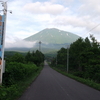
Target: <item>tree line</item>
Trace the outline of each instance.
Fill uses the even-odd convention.
[[[85,39],[81,38],[80,38],[71,44],[69,50],[69,68],[69,72],[77,76],[88,79],[93,80],[96,82],[100,83],[100,46],[99,44],[93,35],[90,35],[90,40],[87,36]],[[53,59],[51,64],[55,66],[56,66],[56,62],[57,64],[57,68],[59,68],[65,71],[66,71],[67,65],[67,50],[69,49],[64,48],[61,48],[57,53],[57,58]]]
[[[25,54],[19,53],[17,52],[12,55],[9,56],[9,55],[10,54],[6,55],[6,62],[12,62],[25,63],[29,63],[30,62],[36,64],[38,66],[43,62],[45,57],[43,53],[38,50],[37,49],[35,53],[34,51],[31,52],[29,51]]]

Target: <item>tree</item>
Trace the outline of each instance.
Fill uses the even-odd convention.
[[[37,65],[40,65],[44,60],[44,55],[39,51],[37,49],[35,53],[34,50],[31,54],[30,51],[27,53],[25,57],[27,63],[28,62],[32,62]]]
[[[41,63],[44,61],[44,56],[41,52],[37,50],[35,53],[35,64],[39,65]]]
[[[90,36],[92,43],[91,42],[92,47],[98,48],[99,46],[99,44],[93,35],[90,35]]]
[[[11,58],[12,63],[13,62],[17,62],[24,63],[25,60],[23,55],[19,53],[15,53]]]
[[[66,65],[67,59],[67,50],[65,48],[61,48],[58,52],[57,56],[57,60],[58,64]]]
[[[26,54],[25,59],[27,63],[30,62],[31,62],[31,58],[32,58],[30,51]]]
[[[70,63],[70,69],[71,67],[76,70],[82,71],[82,66],[81,65],[82,61],[80,59],[80,54],[85,50],[86,46],[84,40],[81,38],[79,38],[79,39],[75,41],[75,42],[70,45],[69,53],[70,57],[70,61],[69,59]],[[73,63],[72,64],[72,62],[73,62]]]
[[[85,39],[85,42],[86,48],[91,48],[92,47],[91,44],[90,40],[89,40],[87,36]]]

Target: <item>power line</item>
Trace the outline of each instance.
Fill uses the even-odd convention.
[[[96,28],[100,25],[100,23],[94,27],[87,32],[88,33],[82,34],[85,35],[87,34]]]

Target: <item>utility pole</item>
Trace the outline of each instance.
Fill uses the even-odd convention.
[[[57,66],[57,54],[56,56],[56,68]]]
[[[2,5],[3,9],[1,10],[0,11],[4,12],[3,13],[3,15],[0,14],[0,84],[2,84],[2,75],[3,77],[5,63],[4,62],[4,53],[5,39],[6,28],[6,24],[7,10],[7,2],[1,1],[0,1]],[[11,10],[10,13],[12,13]]]
[[[69,46],[67,44],[67,74],[69,70]]]

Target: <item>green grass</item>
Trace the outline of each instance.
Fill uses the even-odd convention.
[[[95,89],[100,91],[100,84],[99,83],[95,83],[93,80],[85,79],[75,76],[66,72],[64,72],[54,67],[52,67],[52,68],[60,73],[73,79],[77,81],[87,85]]]

